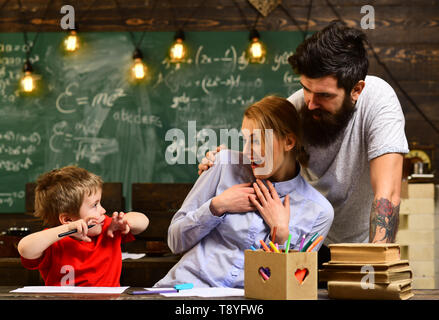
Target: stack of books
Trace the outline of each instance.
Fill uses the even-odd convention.
[[[328,281],[328,298],[340,299],[406,300],[413,296],[411,285],[413,275],[408,260],[400,260],[400,248],[398,244],[365,244],[335,244],[329,245],[331,256],[331,260],[327,263],[323,263],[323,269],[319,271],[319,281]]]

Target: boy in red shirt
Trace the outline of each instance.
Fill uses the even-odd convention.
[[[120,286],[120,277],[122,265],[121,252],[121,243],[134,240],[134,235],[140,233],[146,229],[149,223],[148,218],[142,213],[134,212],[122,213],[114,212],[111,218],[105,215],[105,210],[100,203],[103,183],[100,177],[84,169],[73,166],[69,166],[53,170],[39,177],[35,193],[35,215],[41,218],[50,228],[26,236],[17,244],[23,266],[29,269],[38,269],[47,286],[73,285],[78,286],[98,286],[107,287]],[[78,230],[69,236],[59,237],[59,235],[74,229]]]

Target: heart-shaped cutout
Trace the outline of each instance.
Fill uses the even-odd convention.
[[[299,283],[300,284],[302,284],[305,279],[308,275],[309,273],[308,269],[304,268],[305,269],[297,269],[295,272],[295,276]]]
[[[263,268],[265,267],[260,267],[258,270],[258,272],[261,277],[264,281],[266,281],[270,278],[271,274],[270,269],[267,267]]]

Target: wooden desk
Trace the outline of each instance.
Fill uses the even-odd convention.
[[[130,287],[121,294],[83,294],[61,293],[11,293],[11,291],[21,287],[18,286],[0,286],[0,300],[219,300],[244,300],[244,297],[226,297],[216,298],[188,297],[183,297],[179,298],[173,297],[166,297],[159,294],[153,295],[132,295],[127,292],[139,290],[143,290],[143,287]]]
[[[167,273],[179,260],[181,256],[177,255],[170,255],[161,257],[144,257],[140,259],[127,259],[122,261],[122,270],[120,282],[122,286],[151,287],[158,281],[164,277]],[[23,267],[19,258],[0,258],[0,286],[35,286],[44,285],[38,270],[28,270]]]
[[[128,292],[136,290],[142,290],[142,287],[131,287],[121,294],[70,294],[58,293],[10,293],[10,291],[15,290],[21,286],[0,286],[0,300],[254,300],[243,297],[232,297],[212,298],[190,297],[175,298],[165,297],[161,295],[130,295]],[[424,289],[422,290],[412,290],[416,295],[409,300],[439,300],[439,290],[430,290]],[[318,289],[318,300],[329,300],[326,289]]]

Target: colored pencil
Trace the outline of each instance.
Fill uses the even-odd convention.
[[[271,239],[273,243],[277,243],[275,241],[276,237],[276,233],[277,229],[276,225],[273,229],[272,237],[271,238],[273,239]]]
[[[289,249],[292,236],[292,234],[289,234],[289,235],[285,249],[285,253],[288,253]]]
[[[323,240],[323,236],[319,236],[321,237],[318,237],[306,251],[307,252],[311,252],[313,248],[314,249],[317,245],[317,244]]]
[[[318,237],[318,233],[315,233],[311,238],[305,245],[302,249],[301,252],[306,252],[306,251],[317,238]]]
[[[266,252],[271,252],[271,251],[268,247],[263,240],[260,240],[260,242],[263,248]]]
[[[301,251],[303,247],[306,236],[307,235],[303,235],[302,238],[299,249],[299,251]]]
[[[279,253],[281,252],[277,249],[277,248],[271,240],[269,243],[269,244],[271,248],[272,248],[274,252]]]

